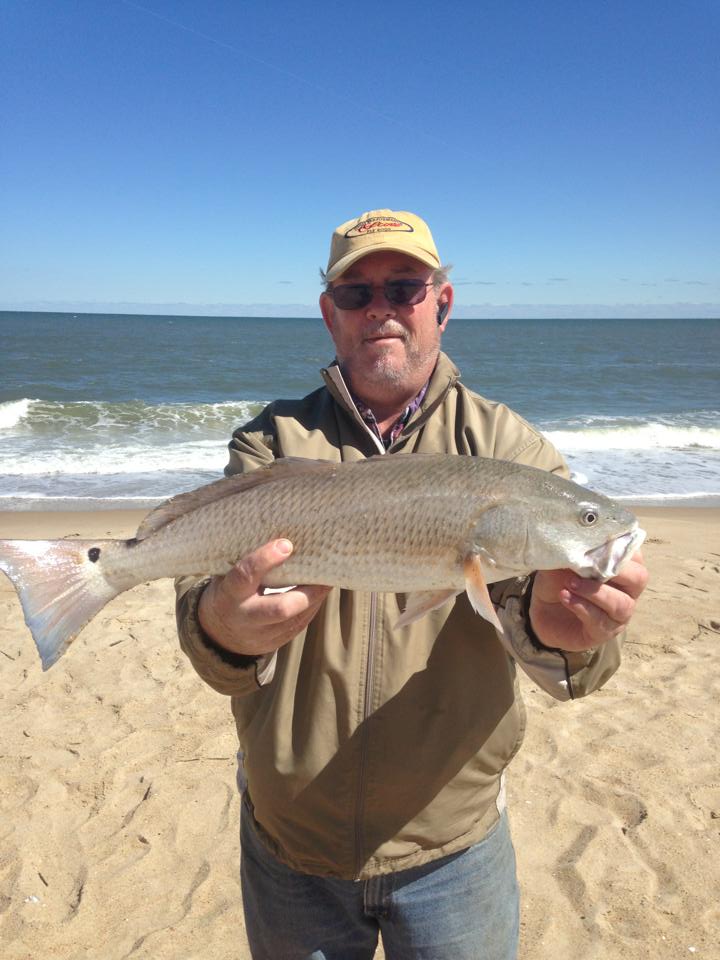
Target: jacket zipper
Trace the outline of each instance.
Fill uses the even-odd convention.
[[[378,593],[370,593],[370,614],[368,643],[365,666],[365,684],[363,710],[361,721],[362,726],[355,826],[355,879],[359,880],[364,860],[365,834],[363,823],[367,789],[368,744],[369,736],[366,722],[372,711],[374,687],[374,666],[376,655],[377,637]],[[336,377],[331,374],[329,370],[323,370],[323,376],[327,387],[336,399],[340,398],[341,402],[353,415],[356,422],[371,439],[381,456],[389,453],[382,442],[361,418],[353,402],[341,374]],[[427,410],[420,420],[409,426],[407,432],[420,426],[429,416],[432,410]],[[454,377],[448,384],[441,397],[433,407],[439,404],[458,378]]]
[[[356,847],[356,860],[355,879],[359,880],[363,862],[364,842],[364,830],[363,826],[367,781],[368,732],[366,722],[372,710],[373,685],[377,624],[377,593],[371,593],[370,598],[370,615],[368,644],[365,668],[366,672],[363,711],[361,723],[365,725],[362,732],[358,785],[358,796],[357,800],[355,837]]]
[[[363,710],[361,721],[362,729],[355,830],[356,858],[355,876],[358,880],[363,865],[365,841],[363,821],[367,786],[368,740],[369,736],[366,722],[372,711],[374,680],[374,665],[376,648],[378,593],[370,593],[370,611],[367,652],[365,666],[365,684]],[[373,436],[372,432],[365,424],[365,429]],[[388,454],[383,445],[382,455]]]

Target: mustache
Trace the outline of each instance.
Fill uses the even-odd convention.
[[[404,339],[408,333],[401,324],[391,322],[387,322],[372,330],[367,331],[365,335],[366,339],[373,339],[385,337],[391,337],[396,336]]]

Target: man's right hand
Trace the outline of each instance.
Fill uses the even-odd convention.
[[[316,614],[331,587],[305,584],[283,593],[263,594],[261,584],[267,573],[284,562],[292,552],[292,545],[289,540],[279,539],[268,543],[242,559],[225,575],[213,578],[201,595],[198,610],[200,625],[216,644],[237,654],[255,656],[272,653],[302,632]]]

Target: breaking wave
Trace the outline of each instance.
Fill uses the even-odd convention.
[[[581,425],[553,425],[546,427],[543,431],[557,448],[565,452],[615,450],[635,451],[648,450],[690,450],[695,449],[720,450],[720,427],[692,421],[688,415],[670,419],[641,422],[624,419],[585,423]],[[714,417],[714,424],[720,423],[720,411]],[[710,418],[705,413],[701,419]]]
[[[36,401],[28,399],[23,399],[16,401],[12,401],[0,403],[0,430],[7,429],[14,427],[26,418],[31,404]]]
[[[241,400],[212,403],[154,403],[139,400],[119,402],[80,400],[50,400],[26,398],[0,403],[0,509],[66,508],[149,505],[219,477],[227,459],[227,444],[233,429],[259,413],[263,403]],[[579,481],[613,496],[661,502],[720,497],[720,411],[701,411],[648,418],[588,416],[546,421],[539,426],[566,458]]]

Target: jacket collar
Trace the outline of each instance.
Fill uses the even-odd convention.
[[[379,453],[385,453],[386,451],[382,442],[364,421],[356,407],[340,370],[336,359],[328,368],[322,368],[321,373],[327,389],[337,404],[347,412],[354,422],[365,434],[371,438]]]
[[[404,438],[421,427],[444,400],[460,376],[458,369],[446,354],[440,352],[436,366],[431,376],[429,386],[422,403],[417,411],[412,416],[398,439]],[[380,453],[386,452],[382,443],[364,421],[357,410],[336,360],[321,371],[322,377],[328,390],[337,404],[343,408],[363,431],[372,438],[375,445]]]

